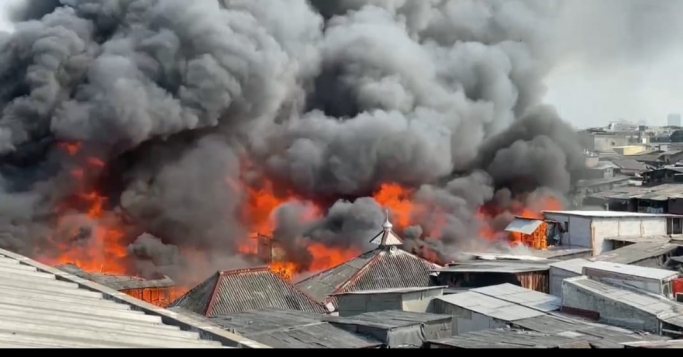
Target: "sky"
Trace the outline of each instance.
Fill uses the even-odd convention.
[[[683,35],[683,0],[567,0],[561,11],[557,25],[559,34],[557,40],[569,54],[558,59],[545,80],[548,90],[544,101],[557,107],[562,117],[578,128],[603,126],[614,120],[623,119],[634,122],[644,120],[650,125],[665,125],[668,113],[683,113]],[[12,27],[2,10],[20,3],[24,0],[0,0],[0,30],[10,31]]]

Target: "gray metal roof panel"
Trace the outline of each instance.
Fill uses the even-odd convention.
[[[16,254],[0,250],[0,261],[4,269],[0,272],[0,286],[3,292],[0,296],[0,344],[7,346],[38,347],[76,347],[87,348],[110,347],[215,348],[222,347],[220,342],[202,340],[197,332],[181,331],[179,327],[165,324],[160,316],[149,315],[142,311],[137,311],[137,307],[118,302],[110,295],[106,294],[107,288],[46,266],[23,257],[19,260]],[[94,287],[101,290],[90,290],[82,286]],[[160,311],[164,309],[152,307]]]
[[[510,302],[536,310],[543,311],[555,311],[560,309],[561,305],[561,298],[513,285],[508,283],[498,285],[473,289],[471,291],[499,299],[505,301]]]
[[[290,310],[267,309],[263,310],[243,312],[211,318],[211,320],[226,328],[234,330],[244,336],[276,348],[368,348],[382,345],[382,343],[370,337],[353,333],[323,321],[323,315]]]
[[[564,280],[564,283],[575,286],[582,290],[591,292],[603,298],[619,302],[655,316],[668,313],[672,316],[679,316],[683,311],[683,305],[679,303],[660,297],[619,288],[600,282],[592,280],[586,277],[577,277]]]
[[[624,264],[632,264],[644,260],[665,255],[681,247],[676,244],[671,244],[666,241],[654,241],[652,242],[644,242],[636,243],[601,254],[590,259],[592,261],[601,261]]]
[[[536,332],[512,329],[492,329],[467,333],[456,336],[428,342],[436,344],[460,348],[557,348],[564,345],[568,345],[576,342],[576,340],[571,338]]]
[[[456,265],[452,265],[444,268],[437,269],[434,271],[450,273],[499,273],[514,274],[549,271],[549,266],[545,263],[522,263],[510,261],[483,261],[481,262],[470,262]]]
[[[576,259],[566,260],[564,261],[556,262],[549,264],[550,267],[564,270],[572,272],[581,275],[583,267],[591,261],[581,258]]]
[[[592,270],[620,274],[649,279],[659,280],[663,280],[677,276],[677,272],[666,270],[625,264],[615,263],[607,261],[594,261],[584,266],[583,271],[585,275]]]
[[[411,312],[407,311],[390,310],[364,313],[348,317],[328,316],[324,317],[323,321],[329,322],[333,324],[348,325],[367,326],[385,329],[390,329],[430,323],[444,322],[452,320],[452,316],[440,314]]]
[[[497,298],[478,293],[473,291],[456,294],[442,296],[435,298],[448,304],[456,306],[504,321],[514,321],[527,318],[544,315],[544,312],[536,310]]]
[[[268,268],[257,268],[218,272],[172,303],[169,307],[180,307],[210,317],[229,314],[237,312],[271,308],[298,310],[323,314],[329,312],[322,304],[287,282]]]

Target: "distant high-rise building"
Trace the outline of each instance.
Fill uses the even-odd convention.
[[[669,114],[667,118],[667,124],[668,126],[672,126],[681,127],[681,114],[673,113],[675,114]]]

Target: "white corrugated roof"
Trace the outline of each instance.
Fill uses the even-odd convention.
[[[561,298],[551,295],[507,283],[505,284],[496,285],[481,288],[471,289],[471,291],[499,299],[504,301],[513,303],[536,310],[547,312],[559,310],[561,306]]]
[[[0,347],[115,348],[138,348],[142,347],[173,348],[224,348],[218,340],[233,337],[234,346],[241,345],[249,347],[268,347],[211,326],[195,324],[196,321],[161,308],[156,307],[100,285],[44,265],[8,251],[0,250]],[[180,327],[203,332],[216,341],[202,339],[197,332],[183,331]]]
[[[678,273],[673,271],[639,266],[615,263],[604,261],[596,261],[584,265],[583,270],[583,275],[589,275],[587,269],[597,270],[602,271],[621,274],[648,279],[663,280],[673,277],[677,277]]]
[[[548,265],[551,267],[556,268],[568,271],[573,272],[580,275],[583,274],[583,268],[585,265],[590,263],[590,261],[582,258],[573,259],[552,263]]]
[[[436,298],[446,303],[479,313],[490,317],[505,321],[515,321],[523,319],[545,315],[544,312],[532,309],[509,302],[472,291],[457,294],[441,296]]]
[[[524,234],[529,235],[533,234],[539,227],[544,221],[539,220],[529,219],[517,217],[505,228],[505,231],[512,232],[516,232]]]

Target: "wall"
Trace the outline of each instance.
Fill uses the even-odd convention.
[[[452,331],[453,335],[463,334],[464,333],[483,330],[493,328],[499,328],[504,327],[508,324],[504,321],[495,319],[458,306],[453,305],[438,299],[433,300],[434,313],[439,314],[451,315],[453,317],[452,326]]]
[[[591,279],[607,283],[611,285],[622,285],[650,292],[654,294],[662,294],[662,281],[648,278],[640,277],[595,269],[592,269],[588,267],[584,267],[583,271],[585,275],[590,277]],[[676,272],[672,272],[673,275]]]
[[[534,272],[515,274],[522,287],[528,289],[540,292],[547,293],[549,292],[549,274],[547,270],[543,272]]]
[[[562,245],[569,246],[592,248],[594,256],[607,252],[614,249],[611,241],[606,240],[604,238],[625,236],[629,237],[638,236],[642,237],[644,236],[667,235],[667,221],[666,217],[591,217],[575,216],[566,214],[546,213],[545,218],[560,222],[568,226],[568,231],[563,234],[561,239]]]
[[[563,308],[565,306],[578,309],[594,311],[599,313],[599,321],[619,327],[635,330],[645,331],[657,334],[660,334],[660,323],[656,316],[648,314],[641,310],[636,309],[622,303],[605,299],[588,292],[582,290],[574,285],[567,284],[565,280],[563,284],[562,295]]]
[[[552,296],[562,297],[562,283],[565,279],[573,277],[580,276],[580,274],[551,266],[549,272],[550,285],[549,290],[549,294],[554,295]]]
[[[336,296],[338,305],[339,316],[345,317],[359,314],[367,312],[372,312],[390,310],[403,310],[403,300],[401,294],[349,294],[347,295],[340,295]]]
[[[673,214],[683,214],[683,199],[671,198],[669,198],[667,207],[668,209],[668,213]]]
[[[603,152],[610,152],[614,150],[614,147],[626,146],[629,144],[629,140],[625,136],[611,135],[593,135],[593,150]]]
[[[594,248],[593,246],[594,255],[598,255],[610,251],[614,249],[612,242],[604,239],[611,237],[639,237],[663,235],[667,235],[667,221],[666,217],[629,217],[611,218],[595,217],[592,223]]]
[[[632,145],[630,146],[617,147],[613,149],[613,150],[619,154],[625,156],[632,155],[636,155],[644,152],[645,150],[645,146],[639,145]]]
[[[586,217],[574,216],[563,214],[546,213],[544,218],[562,223],[564,226],[569,228],[564,234],[563,232],[561,241],[562,245],[567,246],[582,247],[591,248],[591,232],[590,227],[591,219]]]

